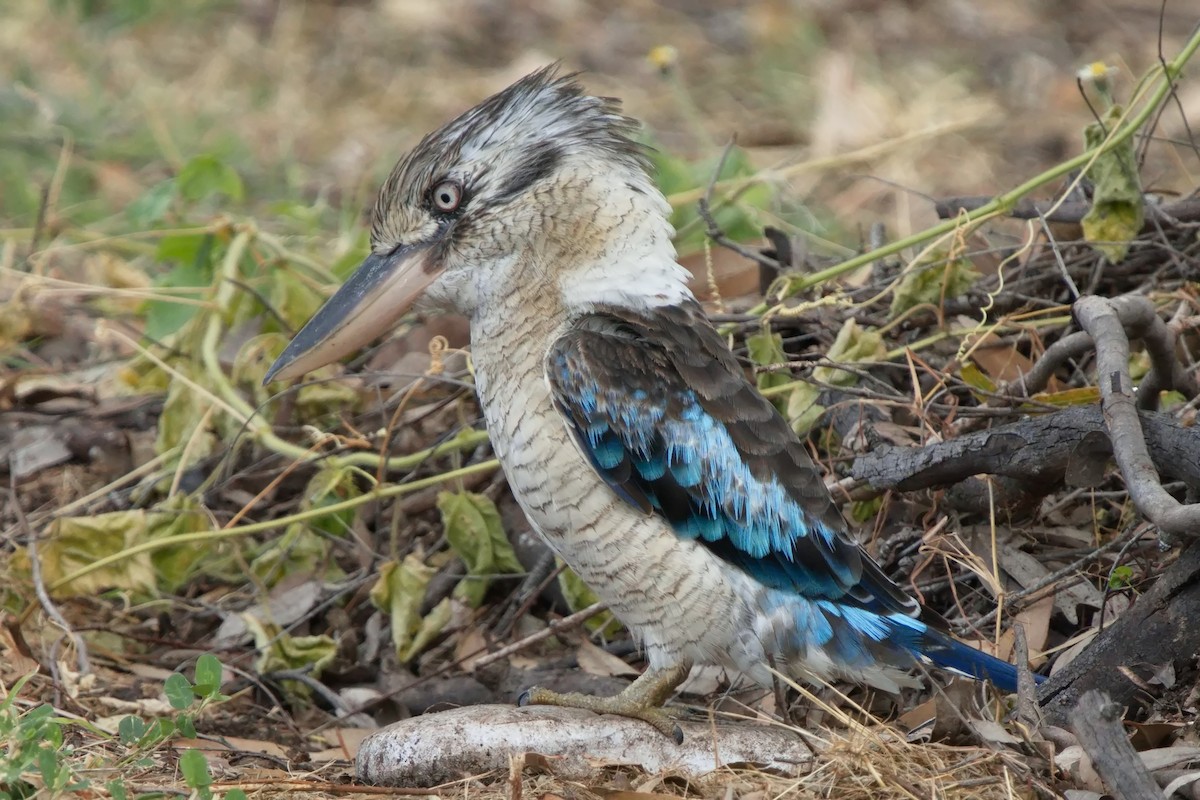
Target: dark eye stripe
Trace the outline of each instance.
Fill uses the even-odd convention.
[[[507,182],[497,190],[495,198],[497,202],[503,202],[509,200],[523,192],[535,183],[547,177],[555,171],[561,159],[561,153],[555,146],[543,144],[542,148],[518,165]]]

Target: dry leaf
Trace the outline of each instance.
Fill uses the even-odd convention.
[[[579,667],[586,673],[601,677],[622,677],[626,676],[635,677],[641,673],[618,657],[602,649],[587,639],[582,639],[578,648],[577,657]]]

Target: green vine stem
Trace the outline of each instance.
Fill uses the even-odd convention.
[[[276,435],[270,423],[255,411],[231,382],[220,365],[219,350],[224,321],[239,288],[239,263],[257,232],[251,225],[242,225],[230,244],[222,262],[219,281],[202,341],[200,355],[209,381],[219,397],[236,415],[258,441],[280,455],[299,460],[323,458],[334,468],[349,466],[376,469],[380,466],[380,456],[374,453],[358,453],[336,456],[325,456],[288,441]],[[471,450],[487,441],[487,433],[481,430],[468,429],[446,442],[411,454],[385,459],[384,466],[386,470],[404,471],[413,469],[431,458],[447,453]]]
[[[138,555],[165,548],[196,543],[209,543],[263,532],[298,522],[303,522],[354,509],[374,501],[401,496],[474,475],[490,473],[499,467],[497,460],[488,460],[407,483],[382,486],[355,498],[266,521],[214,530],[196,532],[146,541],[100,559],[67,575],[50,585],[51,592],[89,574]]]
[[[1177,78],[1200,46],[1200,27],[1198,27],[1176,57],[1170,62],[1158,66],[1138,83],[1143,87],[1156,75],[1159,79],[1153,91],[1136,114],[1127,114],[1099,145],[1040,174],[977,209],[812,274],[794,277],[778,292],[779,301],[869,264],[953,232],[965,225],[976,224],[1010,211],[1026,194],[1074,170],[1087,168],[1096,158],[1121,144],[1143,126],[1169,95]],[[769,309],[770,304],[762,303],[751,309],[749,313],[760,316]]]

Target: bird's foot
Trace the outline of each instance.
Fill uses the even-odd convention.
[[[598,714],[614,714],[644,721],[679,744],[683,743],[683,732],[674,719],[674,712],[663,708],[663,704],[687,676],[691,666],[685,664],[662,670],[648,670],[619,694],[609,697],[596,696],[573,692],[560,693],[537,687],[526,690],[517,701],[519,705],[549,705],[589,710]]]

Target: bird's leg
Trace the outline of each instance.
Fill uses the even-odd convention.
[[[670,712],[662,707],[676,689],[689,675],[691,664],[686,662],[664,669],[648,669],[627,687],[615,696],[605,697],[589,695],[575,692],[560,693],[537,687],[530,688],[522,694],[518,701],[519,705],[549,705],[589,710],[599,714],[614,714],[644,721],[680,744],[683,740],[683,734]]]

